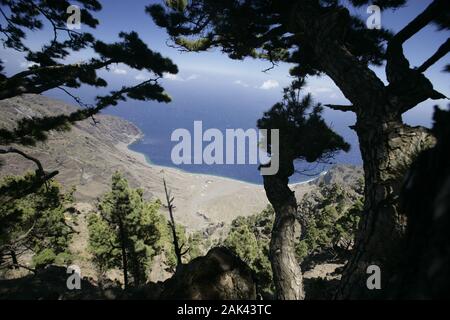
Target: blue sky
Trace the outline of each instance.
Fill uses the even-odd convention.
[[[206,127],[225,128],[255,128],[257,119],[282,97],[282,88],[288,85],[293,80],[289,75],[290,65],[282,64],[267,73],[261,72],[270,66],[268,62],[250,59],[239,61],[231,60],[218,49],[203,53],[182,53],[173,48],[167,46],[168,36],[164,30],[157,27],[144,10],[148,4],[162,2],[153,0],[102,0],[103,10],[96,15],[101,24],[95,30],[85,29],[105,42],[118,41],[117,34],[122,31],[137,31],[150,48],[172,59],[179,67],[179,75],[162,78],[162,84],[173,99],[171,104],[159,104],[155,102],[145,102],[131,101],[121,103],[116,107],[109,108],[104,112],[122,117],[135,123],[145,132],[145,138],[137,148],[159,164],[170,165],[170,133],[177,128],[191,128],[193,121],[202,120]],[[436,32],[435,26],[428,26],[404,44],[405,52],[412,66],[420,66],[449,36],[449,32]],[[357,135],[348,127],[355,123],[355,116],[351,113],[346,113],[325,109],[324,116],[327,122],[353,146],[348,154],[339,154],[335,162],[361,164]],[[425,9],[432,0],[410,0],[407,6],[398,10],[383,12],[381,24],[395,32],[399,30]],[[328,76],[308,78],[306,90],[314,95],[315,100],[324,104],[344,104],[349,103]],[[101,76],[109,82],[108,91],[144,80],[148,75],[117,65],[112,68],[111,72],[102,72]],[[404,115],[404,119],[408,124],[430,126],[434,104],[446,109],[448,100],[426,101]],[[432,81],[437,90],[450,97],[450,88],[447,74],[442,72],[445,65],[450,63],[447,56],[428,70],[426,74]],[[3,61],[9,75],[27,68],[25,58],[16,52],[0,48],[0,57]],[[51,30],[48,25],[44,30],[28,36],[27,44],[33,48],[37,48],[52,38]],[[107,90],[84,86],[73,93],[81,97],[85,103],[93,103],[96,95],[106,94]],[[73,104],[73,100],[62,92],[53,89],[45,94]],[[67,62],[81,61],[90,57],[93,52],[85,51],[70,57]],[[354,12],[365,20],[369,15],[363,7]],[[384,68],[373,68],[380,78],[385,79]]]
[[[146,4],[162,2],[154,0],[135,0],[131,1],[115,0],[103,0],[103,10],[96,15],[101,23],[97,29],[93,31],[98,38],[107,41],[116,41],[118,32],[136,30],[151,48],[171,58],[179,66],[180,74],[164,81],[172,83],[167,87],[175,90],[189,81],[193,89],[204,90],[204,85],[211,85],[220,86],[234,96],[248,93],[253,95],[262,94],[261,91],[268,91],[276,101],[281,95],[281,88],[289,84],[291,80],[288,74],[289,65],[282,64],[268,73],[261,72],[270,65],[266,62],[249,59],[242,61],[233,61],[216,49],[206,53],[197,54],[193,53],[181,53],[166,45],[167,35],[165,31],[155,26],[152,20],[144,11]],[[435,26],[429,26],[405,44],[405,51],[412,65],[420,65],[439,45],[443,43],[448,35],[444,32],[435,32]],[[396,11],[384,12],[382,16],[382,24],[394,31],[398,31],[430,3],[430,0],[411,0],[407,6]],[[327,76],[320,79],[313,78],[309,80],[309,89],[319,100],[325,103],[343,103],[345,99]],[[440,71],[449,60],[448,56],[428,70],[427,74],[433,81],[435,88],[449,95],[448,76]],[[142,76],[138,73],[131,72],[125,68],[118,66],[112,75],[107,76],[112,83],[121,82],[134,82]],[[24,66],[24,61],[14,53],[2,50],[2,58],[7,59],[7,70],[13,72]],[[40,32],[30,37],[29,44],[38,46],[42,40],[51,36],[48,32]],[[361,17],[368,17],[364,7],[357,11]],[[380,78],[385,78],[383,68],[376,70]],[[78,56],[73,59],[83,59]]]
[[[131,1],[115,0],[103,0],[103,10],[97,14],[100,24],[98,28],[92,32],[99,38],[105,41],[116,41],[118,32],[136,30],[151,48],[171,58],[179,66],[180,74],[165,81],[178,83],[170,86],[175,88],[188,82],[197,81],[199,90],[204,85],[221,79],[228,86],[227,90],[232,90],[241,95],[242,88],[254,93],[263,89],[272,92],[274,96],[279,97],[281,93],[281,88],[289,84],[291,80],[288,74],[289,65],[282,64],[268,73],[261,72],[270,65],[266,62],[249,59],[242,61],[233,61],[216,49],[206,53],[197,54],[193,53],[181,53],[166,45],[167,35],[165,31],[155,26],[152,20],[144,11],[146,5],[163,1],[161,0],[135,0]],[[434,26],[429,26],[405,44],[405,51],[412,65],[420,65],[439,45],[443,43],[448,35],[444,32],[435,32]],[[430,3],[430,0],[411,0],[406,7],[393,12],[384,12],[382,16],[382,24],[397,32]],[[330,79],[323,77],[319,79],[309,79],[309,88],[312,93],[325,103],[335,103],[344,101],[342,96]],[[449,94],[448,76],[440,71],[446,63],[450,63],[447,56],[430,69],[426,74],[432,79],[436,89]],[[113,74],[109,76],[112,82],[116,80],[131,82],[142,76],[118,65]],[[2,58],[6,57],[8,70],[13,71],[23,66],[23,62],[13,53],[2,50]],[[37,45],[52,34],[41,32],[30,37],[31,45]],[[364,7],[357,11],[361,17],[368,17]],[[385,78],[382,68],[376,71],[381,78]],[[83,59],[78,56],[73,59]]]
[[[188,113],[198,113],[199,118],[206,112],[221,114],[220,119],[224,121],[226,126],[236,126],[231,112],[254,111],[253,125],[264,110],[268,109],[281,98],[283,87],[288,85],[292,80],[289,76],[290,65],[282,64],[265,74],[261,71],[270,66],[267,62],[250,59],[242,61],[233,61],[217,49],[204,53],[181,53],[165,44],[168,38],[164,30],[157,27],[145,12],[144,7],[151,3],[157,3],[162,1],[138,0],[129,1],[117,0],[103,0],[103,10],[97,14],[100,24],[96,30],[85,30],[92,32],[105,42],[116,41],[119,31],[137,31],[150,48],[172,59],[179,67],[179,74],[162,80],[164,86],[173,98],[173,103],[163,107],[175,110],[174,117],[182,117]],[[428,26],[405,44],[405,52],[413,66],[418,66],[430,56],[448,37],[448,32],[436,32],[435,26]],[[387,11],[382,14],[382,25],[395,32],[401,29],[428,5],[432,0],[410,0],[407,6],[396,11]],[[307,88],[317,100],[325,104],[329,103],[344,104],[346,100],[339,90],[328,77],[309,78]],[[109,89],[119,88],[124,84],[138,83],[146,75],[119,65],[114,67],[112,72],[103,74],[110,84]],[[445,108],[448,101],[426,101],[403,117],[410,124],[430,125],[433,107],[436,103]],[[356,144],[356,136],[347,128],[355,122],[353,115],[327,110],[325,116],[327,120],[337,131],[350,139],[352,144]],[[450,62],[447,56],[429,69],[426,74],[432,81],[436,89],[450,97],[450,88],[447,74],[442,72],[443,67]],[[1,59],[5,61],[6,71],[11,74],[25,68],[25,60],[15,52],[0,48]],[[106,111],[139,122],[139,117],[132,118],[129,107],[140,103],[131,101]],[[48,28],[29,37],[28,44],[34,47],[41,45],[43,41],[51,38],[52,34]],[[94,97],[103,91],[90,88],[83,88],[77,93],[87,102],[93,102]],[[49,95],[71,102],[70,98],[57,91],[51,91]],[[88,51],[70,58],[74,61],[82,60],[90,55]],[[370,15],[366,13],[366,8],[361,8],[356,12],[365,19]],[[383,67],[375,69],[380,78],[385,79]],[[162,107],[149,101],[146,105],[157,109]],[[199,104],[203,108],[194,108]]]

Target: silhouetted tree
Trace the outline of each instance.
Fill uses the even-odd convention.
[[[288,187],[289,179],[295,172],[294,161],[299,160],[310,162],[322,161],[332,158],[334,154],[340,150],[348,151],[350,147],[342,138],[330,129],[321,116],[323,108],[319,103],[314,105],[310,93],[300,98],[300,90],[303,83],[295,83],[289,88],[285,89],[283,102],[275,104],[271,110],[265,113],[263,118],[258,121],[258,128],[263,129],[279,129],[280,149],[279,156],[280,162],[278,174],[264,176],[264,185],[267,196],[275,211],[275,218],[270,245],[270,256],[277,297],[281,299],[295,300],[304,298],[302,274],[295,252],[295,248],[300,232],[300,225],[297,219],[297,202],[294,192]],[[271,138],[270,133],[268,138],[269,152],[271,152]]]
[[[365,213],[362,220],[361,230],[354,253],[344,272],[338,298],[365,297],[381,293],[367,290],[366,285],[366,269],[369,264],[378,264],[383,271],[382,286],[386,293],[395,284],[398,274],[403,272],[397,263],[403,251],[406,219],[398,206],[398,196],[406,161],[410,162],[410,154],[431,144],[428,131],[422,128],[404,125],[401,115],[427,99],[440,99],[445,97],[434,89],[430,80],[425,77],[424,72],[437,61],[449,53],[450,43],[449,39],[419,67],[413,69],[403,51],[403,44],[428,25],[434,24],[444,31],[450,27],[450,2],[446,0],[433,0],[428,7],[401,30],[394,35],[386,29],[368,29],[365,22],[356,15],[351,13],[353,8],[372,4],[379,5],[383,10],[396,9],[406,4],[407,0],[352,0],[348,1],[332,0],[292,0],[288,1],[254,0],[239,1],[217,0],[170,0],[164,5],[152,5],[147,8],[156,24],[166,29],[177,47],[186,51],[203,51],[217,46],[232,59],[259,58],[270,61],[273,67],[280,61],[294,64],[291,74],[300,78],[315,75],[328,75],[352,104],[343,106],[328,106],[337,110],[355,112],[358,121],[354,127],[358,135],[365,173]],[[369,65],[386,65],[387,85],[378,77]]]
[[[433,132],[437,139],[436,145],[432,148],[421,153],[414,162],[405,180],[401,194],[402,209],[406,212],[409,224],[406,231],[408,246],[402,257],[402,266],[405,270],[405,274],[401,279],[401,284],[397,290],[390,293],[392,298],[409,299],[447,299],[450,295],[450,240],[449,235],[450,221],[450,109],[446,111],[435,109]]]
[[[163,179],[164,188],[166,197],[167,207],[169,214],[169,220],[168,224],[170,229],[172,233],[173,243],[173,247],[177,262],[176,269],[180,268],[183,263],[182,259],[184,255],[185,255],[190,251],[189,247],[184,250],[183,249],[186,245],[186,243],[181,243],[180,245],[180,240],[178,236],[177,227],[174,216],[174,212],[173,212],[175,208],[174,203],[174,197],[172,197],[171,193],[168,189],[165,179]]]
[[[94,116],[109,106],[114,106],[127,99],[144,100],[155,100],[159,102],[169,102],[170,98],[158,82],[164,73],[178,73],[177,66],[168,59],[153,51],[141,40],[136,32],[121,32],[119,36],[120,40],[114,43],[106,43],[97,39],[90,33],[70,29],[67,24],[70,15],[67,10],[71,3],[65,0],[54,1],[40,0],[5,0],[0,2],[0,41],[5,47],[22,52],[31,66],[26,70],[13,75],[5,74],[0,60],[0,100],[18,96],[27,93],[39,94],[52,89],[60,89],[75,99],[83,107],[70,114],[20,120],[14,130],[0,129],[0,145],[18,144],[32,145],[47,138],[47,132],[51,130],[67,130],[71,124],[91,117],[96,122]],[[87,104],[69,90],[85,85],[100,87],[107,87],[108,83],[96,73],[100,70],[107,69],[116,64],[123,64],[133,69],[146,71],[151,74],[148,79],[137,84],[110,90],[109,94],[97,97],[95,104]],[[84,28],[94,28],[100,23],[93,15],[103,8],[98,0],[80,0],[76,3],[81,6],[81,23]],[[25,38],[46,27],[47,24],[53,32],[49,43],[43,43],[40,49],[34,50],[26,46]],[[92,50],[92,57],[78,63],[65,63],[71,54],[83,50],[87,52]],[[47,181],[50,176],[43,175],[42,180]],[[0,148],[0,153],[6,153],[7,149]]]

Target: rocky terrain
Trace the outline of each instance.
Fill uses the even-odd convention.
[[[96,277],[87,248],[88,233],[85,218],[96,206],[97,199],[109,189],[111,176],[116,171],[121,171],[129,181],[131,186],[142,188],[148,199],[156,198],[164,199],[163,178],[165,178],[175,198],[175,213],[177,222],[185,226],[189,232],[200,231],[210,240],[219,240],[227,234],[230,224],[236,217],[253,215],[262,211],[268,204],[263,187],[234,180],[213,176],[192,174],[169,168],[149,164],[143,155],[131,151],[126,147],[142,137],[141,131],[132,123],[116,117],[105,115],[100,115],[95,118],[99,123],[95,124],[90,120],[79,122],[69,132],[50,132],[48,141],[33,147],[17,146],[22,150],[39,159],[46,170],[59,170],[60,174],[55,178],[66,188],[75,186],[77,207],[81,213],[78,219],[77,233],[71,246],[71,250],[76,258],[74,263],[81,266],[86,277]],[[25,95],[21,97],[0,101],[0,127],[12,129],[17,119],[69,113],[76,108],[63,102],[38,95]],[[292,185],[298,200],[321,184],[338,183],[354,183],[362,173],[360,168],[344,166],[337,166],[314,181],[308,183]],[[0,168],[0,177],[7,175],[19,175],[28,170],[34,170],[34,163],[14,155],[2,156],[3,164]],[[152,281],[165,280],[169,275],[160,267],[155,267],[150,277]],[[119,279],[121,275],[113,273],[109,275],[111,279]]]
[[[77,202],[85,204],[95,204],[97,198],[108,190],[112,174],[116,171],[122,171],[132,186],[144,189],[147,198],[156,198],[164,199],[162,178],[165,178],[176,199],[177,213],[177,221],[184,225],[190,230],[201,230],[213,223],[228,222],[241,215],[249,215],[260,211],[268,204],[262,187],[229,179],[203,175],[195,175],[168,168],[148,164],[144,156],[128,150],[127,146],[141,137],[141,131],[131,123],[122,119],[106,115],[100,115],[95,118],[99,123],[95,125],[91,120],[79,122],[68,132],[51,132],[47,141],[32,148],[20,147],[20,149],[39,159],[46,170],[59,170],[60,172],[56,179],[66,187],[75,186],[77,190],[75,194]],[[72,112],[74,107],[59,101],[36,95],[25,95],[25,96],[0,102],[1,113],[0,118],[0,127],[11,128],[17,119],[24,117],[39,117]],[[3,156],[4,164],[0,171],[0,176],[20,174],[27,170],[34,170],[34,164],[20,157],[21,156]]]

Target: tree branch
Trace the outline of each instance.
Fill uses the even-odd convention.
[[[390,43],[402,44],[418,32],[425,27],[431,22],[440,14],[446,9],[447,0],[434,0],[427,8],[400,31],[391,39]]]
[[[125,87],[118,91],[113,92],[110,96],[100,97],[96,106],[90,107],[75,111],[68,115],[61,115],[50,117],[27,119],[23,119],[21,124],[18,127],[11,131],[0,129],[0,144],[6,145],[15,143],[24,144],[26,140],[34,142],[35,136],[33,135],[37,132],[41,133],[64,128],[67,124],[71,124],[91,118],[106,108],[112,105],[115,105],[117,100],[123,99],[123,95],[131,92],[152,83],[157,85],[159,78],[152,79],[142,82],[135,86],[131,87]],[[99,122],[94,119],[95,124]]]
[[[435,63],[445,56],[450,50],[450,38],[448,38],[446,42],[440,46],[440,48],[426,61],[416,70],[422,73],[424,72]]]
[[[422,72],[438,60],[440,55],[446,50],[446,45],[442,48],[418,69],[412,69],[409,62],[405,56],[403,50],[403,43],[414,35],[442,14],[448,5],[447,0],[434,0],[428,7],[390,40],[387,47],[386,54],[386,73],[389,86],[387,87],[389,99],[393,107],[393,111],[401,114],[409,110],[418,104],[430,98],[435,100],[445,98],[445,96],[434,89],[431,81],[424,76]]]
[[[23,190],[22,194],[27,194],[28,191],[39,187],[46,183],[60,173],[58,171],[46,172],[43,167],[39,160],[29,155],[22,151],[12,147],[5,149],[0,149],[0,154],[16,154],[20,155],[26,159],[31,161],[35,163],[37,167],[36,173],[37,177],[37,181],[31,185],[27,190]]]
[[[18,154],[27,159],[34,162],[38,168],[37,171],[38,173],[42,175],[46,173],[45,172],[41,163],[39,160],[25,153],[24,152],[12,147],[5,149],[0,149],[0,154],[8,154],[13,153]]]
[[[346,112],[354,112],[355,110],[354,106],[352,105],[342,105],[326,104],[324,106],[334,110]]]
[[[163,179],[164,189],[166,197],[167,205],[169,212],[170,219],[169,224],[171,228],[173,237],[174,250],[177,258],[177,268],[179,268],[182,264],[182,258],[184,254],[182,253],[182,249],[184,245],[184,244],[180,247],[177,234],[176,231],[176,225],[173,213],[173,203],[174,199],[170,197],[170,193],[168,190],[166,182],[164,178]]]
[[[117,62],[114,60],[111,59],[107,60],[93,60],[89,62],[64,65],[57,65],[41,67],[35,67],[25,71],[20,72],[0,82],[0,100],[11,98],[23,94],[30,93],[39,94],[63,85],[67,82],[76,79],[87,70],[97,70]],[[40,78],[45,75],[44,79]]]
[[[403,52],[403,43],[429,24],[440,14],[445,7],[446,0],[434,0],[427,8],[400,31],[389,41],[386,52],[386,61],[387,59],[386,71],[387,77],[390,84],[394,84],[406,81],[411,78],[410,65]]]

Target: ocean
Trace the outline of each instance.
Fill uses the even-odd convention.
[[[278,100],[268,96],[260,96],[256,98],[242,94],[237,100],[222,90],[210,90],[204,95],[195,94],[192,90],[186,89],[177,90],[172,103],[165,105],[153,103],[131,102],[123,105],[118,108],[112,108],[107,112],[126,119],[137,125],[144,134],[143,138],[130,146],[131,150],[144,154],[151,163],[158,165],[175,168],[192,173],[206,174],[230,178],[255,184],[262,184],[263,180],[257,165],[205,165],[184,164],[175,166],[171,158],[172,148],[179,142],[171,142],[171,136],[173,131],[180,128],[188,129],[193,136],[194,121],[202,121],[204,131],[210,128],[219,129],[224,135],[226,129],[256,129],[257,120]],[[361,165],[361,159],[356,134],[348,127],[355,123],[355,117],[349,113],[344,113],[326,110],[324,116],[332,128],[342,135],[352,147],[349,153],[339,153],[331,163],[323,164],[310,164],[300,161],[296,164],[296,168],[305,174],[296,174],[290,178],[290,183],[296,183],[306,181],[326,170],[334,163],[345,164]]]
[[[135,124],[144,134],[143,138],[130,146],[131,150],[144,154],[150,162],[157,165],[175,168],[192,173],[206,174],[230,178],[255,184],[262,184],[263,180],[256,165],[175,165],[172,161],[171,156],[172,148],[178,143],[171,141],[172,132],[177,129],[184,128],[192,132],[195,121],[202,121],[204,131],[210,128],[215,128],[224,133],[226,129],[245,129],[256,128],[257,120],[281,98],[281,87],[268,91],[234,85],[230,79],[210,78],[206,80],[165,82],[164,86],[173,98],[172,102],[168,104],[161,104],[154,102],[129,101],[121,103],[117,106],[108,108],[105,113],[121,117]],[[330,110],[325,108],[323,116],[329,125],[351,145],[351,149],[348,153],[342,152],[338,153],[331,163],[316,163],[310,164],[300,161],[296,162],[296,169],[300,172],[291,177],[290,182],[295,183],[307,181],[325,171],[334,164],[341,164],[362,165],[357,136],[350,126],[355,124],[356,120],[354,114]],[[431,103],[423,103],[421,106],[405,114],[404,119],[408,124],[430,126],[433,108]],[[95,96],[102,93],[94,89],[87,87],[81,89],[84,101],[93,101]],[[48,95],[74,104],[70,97],[58,91],[52,91]],[[315,97],[317,101],[329,102],[327,97]],[[119,79],[116,86],[120,85]]]

